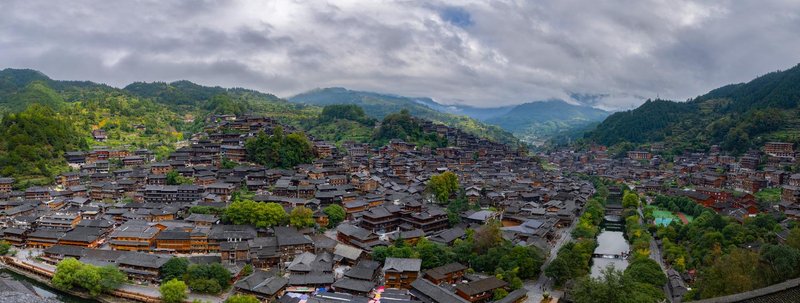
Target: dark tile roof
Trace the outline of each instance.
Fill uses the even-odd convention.
[[[289,285],[297,286],[298,285],[310,285],[331,284],[334,282],[334,278],[333,273],[324,273],[316,272],[318,273],[313,273],[298,275],[291,275],[289,279]]]
[[[343,274],[346,277],[363,280],[371,280],[377,275],[377,271],[380,267],[380,263],[376,261],[368,260],[362,260],[355,266]]]
[[[417,279],[411,283],[411,291],[414,296],[426,303],[467,303],[470,301],[467,301],[455,294],[424,279]]]
[[[341,289],[359,292],[363,293],[367,293],[371,291],[375,287],[376,283],[371,281],[347,278],[344,278],[339,280],[332,284],[332,287],[337,290]]]
[[[444,279],[447,274],[454,273],[460,271],[466,270],[467,267],[459,263],[455,262],[448,264],[430,269],[425,273],[436,279]]]
[[[124,265],[134,266],[138,267],[155,268],[159,268],[165,264],[171,257],[162,256],[150,254],[142,253],[128,253],[121,256],[117,259],[117,264]]]
[[[266,296],[272,296],[279,292],[286,287],[288,280],[282,277],[276,275],[272,272],[258,270],[249,276],[235,283],[235,288],[245,290],[251,292],[262,294]]]
[[[418,272],[421,267],[421,259],[405,258],[386,258],[384,266],[384,271],[412,272]]]
[[[456,289],[470,296],[484,292],[493,290],[497,288],[504,287],[508,284],[504,281],[500,280],[495,277],[491,277],[479,280],[464,284],[458,285]]]
[[[98,228],[86,227],[77,227],[72,230],[66,233],[60,240],[70,241],[85,242],[89,243],[95,241],[103,234],[102,230]]]

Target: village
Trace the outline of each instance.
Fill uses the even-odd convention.
[[[586,152],[559,151],[547,155],[549,161],[556,163],[564,170],[591,175],[601,176],[608,179],[623,182],[640,193],[653,193],[687,197],[707,208],[741,221],[750,216],[760,213],[781,214],[792,220],[800,219],[800,174],[790,171],[797,163],[797,153],[791,143],[777,142],[768,142],[759,150],[751,150],[737,158],[722,152],[718,146],[712,146],[707,153],[686,153],[675,156],[671,161],[667,161],[658,154],[665,149],[663,143],[654,143],[648,151],[641,150],[629,151],[625,158],[613,159],[604,146],[593,146]],[[759,205],[755,195],[763,190],[773,191],[776,199],[771,205]]]
[[[261,132],[272,133],[274,129],[295,130],[268,117],[217,115],[208,118],[206,127],[165,159],[157,160],[153,152],[145,149],[126,150],[96,147],[89,151],[69,151],[64,156],[74,171],[59,175],[52,186],[13,191],[14,179],[0,178],[0,220],[3,224],[2,239],[13,245],[17,253],[4,259],[7,266],[50,278],[59,262],[72,257],[85,264],[114,265],[126,274],[129,282],[115,293],[129,300],[158,303],[158,284],[163,283],[164,267],[172,258],[187,258],[191,264],[221,264],[233,276],[231,289],[218,295],[190,294],[188,299],[221,302],[234,293],[252,295],[265,302],[379,302],[503,302],[526,302],[530,290],[513,286],[489,273],[475,271],[469,264],[451,263],[423,269],[421,259],[387,257],[382,263],[372,259],[375,248],[426,241],[450,247],[491,222],[500,222],[503,239],[517,246],[533,247],[549,255],[554,255],[595,190],[591,182],[562,174],[562,169],[546,169],[524,151],[473,136],[454,128],[420,120],[425,132],[434,133],[451,143],[449,147],[430,148],[394,139],[381,148],[348,141],[340,146],[311,138],[315,161],[288,169],[274,169],[248,163],[245,142]],[[314,223],[311,227],[236,225],[224,221],[220,212],[245,192],[252,201],[278,203],[288,214],[300,207],[312,210]],[[666,179],[667,172],[655,172],[647,166],[616,166],[599,151],[588,155],[552,154],[549,159],[563,169],[590,174],[612,175],[635,171],[644,174],[621,179],[628,181]],[[454,213],[439,203],[425,190],[430,177],[448,172],[455,173],[470,207]],[[324,208],[336,204],[344,210],[343,222],[333,225]],[[688,157],[684,166],[694,174],[702,173],[702,161],[690,166]],[[92,134],[101,143],[105,135],[100,129]],[[171,184],[176,177],[190,182]],[[722,203],[743,203],[721,199]],[[499,290],[503,299],[494,299]]]
[[[793,144],[782,142],[767,142],[758,150],[751,150],[738,157],[730,156],[714,144],[706,153],[685,153],[666,159],[660,155],[666,150],[663,143],[650,144],[649,149],[640,149],[626,152],[623,157],[614,157],[605,146],[593,145],[584,151],[562,150],[540,155],[564,171],[593,176],[626,185],[630,190],[645,198],[642,209],[650,209],[652,229],[669,228],[672,224],[688,225],[694,218],[682,209],[689,208],[711,211],[741,226],[760,218],[766,218],[777,223],[774,231],[779,243],[785,243],[800,216],[800,174],[792,171],[796,167],[798,156]],[[668,264],[663,254],[666,248],[661,239],[653,239],[650,248],[650,257],[659,263],[668,279],[665,291],[673,302],[680,302],[682,296],[691,290],[690,283],[697,280],[696,270],[677,270]],[[658,196],[665,197],[687,198],[691,205],[684,207],[674,205],[657,205]],[[763,244],[757,241],[739,244],[750,251],[757,251]]]

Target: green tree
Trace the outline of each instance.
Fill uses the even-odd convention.
[[[458,189],[460,187],[458,177],[455,173],[448,171],[437,175],[431,176],[427,186],[431,193],[432,193],[439,203],[446,203],[450,198]]]
[[[658,302],[664,299],[664,292],[649,283],[639,283],[627,278],[623,272],[610,267],[603,270],[601,278],[594,278],[585,276],[577,280],[575,286],[570,292],[575,303],[602,302],[636,302],[647,303]]]
[[[800,227],[795,227],[790,230],[790,231],[785,242],[786,244],[787,245],[793,248],[800,250]]]
[[[427,269],[444,265],[450,263],[452,259],[451,253],[444,246],[430,241],[425,238],[423,238],[418,241],[414,247],[417,253],[417,257],[422,260],[422,268]]]
[[[0,255],[6,255],[9,251],[11,247],[11,245],[9,242],[5,241],[0,241]]]
[[[94,297],[98,295],[102,292],[101,278],[100,274],[94,266],[88,265],[83,265],[74,273],[74,279],[73,283],[87,290],[90,295]]]
[[[305,206],[298,206],[293,209],[289,215],[289,219],[290,225],[299,228],[311,227],[315,225],[315,221],[313,217],[313,211]]]
[[[259,228],[269,227],[282,224],[286,221],[288,216],[283,207],[279,204],[270,202],[270,203],[257,202],[250,200],[242,200],[240,201],[234,201],[225,211],[223,219],[234,224],[241,225],[247,224],[254,225]]]
[[[208,214],[219,215],[224,214],[225,208],[221,207],[205,206],[192,206],[189,210],[190,215],[191,214]]]
[[[187,288],[186,284],[182,281],[176,279],[172,279],[164,283],[162,283],[159,289],[160,290],[161,298],[164,303],[181,303],[186,300],[187,296]]]
[[[384,145],[392,139],[398,139],[414,143],[420,146],[425,146],[434,148],[448,146],[447,138],[440,136],[436,133],[426,133],[421,125],[411,114],[408,110],[404,109],[397,113],[390,114],[385,116],[379,128],[374,132],[372,141],[376,146]]]
[[[248,276],[254,272],[254,269],[252,265],[251,264],[247,264],[242,268],[241,272],[241,276],[244,277]]]
[[[111,265],[108,265],[97,268],[97,270],[101,278],[100,283],[101,290],[104,292],[108,292],[119,288],[127,279],[126,273],[124,273],[115,266]]]
[[[728,254],[716,259],[711,266],[703,271],[697,282],[701,298],[708,298],[720,296],[747,291],[754,289],[757,285],[754,279],[757,275],[757,267],[759,260],[758,254],[742,249],[735,249]]]
[[[237,162],[231,160],[226,157],[222,157],[221,160],[220,164],[220,168],[225,169],[231,169],[235,168],[238,164]]]
[[[187,286],[193,291],[203,293],[219,294],[223,290],[228,288],[231,278],[230,272],[218,263],[214,263],[210,264],[192,264],[187,268],[186,277]]]
[[[73,287],[76,280],[75,277],[76,273],[80,270],[83,264],[77,260],[73,258],[65,258],[57,264],[55,273],[52,279],[52,282],[55,287],[64,290],[71,290]]]
[[[103,292],[108,292],[117,288],[126,280],[126,275],[113,265],[99,267],[89,264],[84,264],[73,258],[66,258],[57,264],[56,271],[52,280],[54,287],[64,290],[70,290],[77,286],[89,292],[92,297],[96,296]]]
[[[591,257],[593,252],[597,245],[594,239],[582,239],[575,242],[570,242],[562,246],[559,250],[556,257],[545,269],[546,276],[553,278],[558,286],[562,284],[566,281],[589,274]]]
[[[332,228],[336,226],[344,220],[346,216],[346,212],[343,207],[336,204],[331,204],[323,209],[323,211],[328,217],[328,228]]]
[[[518,270],[517,275],[522,279],[529,279],[537,277],[539,274],[544,261],[544,255],[538,248],[531,246],[519,246],[515,245],[508,252],[503,254],[499,261],[499,266],[508,269],[514,268]]]
[[[194,279],[189,279],[187,282],[188,287],[193,292],[200,293],[217,294],[222,291],[222,287],[216,280],[207,278],[196,278]]]
[[[363,109],[360,106],[352,104],[336,104],[332,105],[328,105],[324,107],[318,119],[318,123],[323,124],[330,123],[340,119],[354,121],[367,125],[373,125],[375,121],[367,116]]]
[[[252,295],[245,295],[237,294],[232,296],[231,296],[224,301],[224,303],[258,303],[262,302],[259,299]]]
[[[271,136],[261,133],[255,137],[247,140],[245,144],[248,160],[260,164],[270,167],[291,168],[299,164],[310,163],[314,158],[311,142],[301,133],[293,133],[286,135],[281,127],[275,127]]]
[[[161,281],[168,281],[174,279],[182,279],[188,268],[189,264],[188,259],[179,257],[173,257],[164,264],[161,271]]]
[[[492,299],[493,301],[497,301],[502,299],[506,297],[508,295],[508,291],[502,288],[497,288],[499,289],[494,290]]]
[[[631,262],[624,272],[625,277],[635,282],[651,284],[654,286],[661,287],[667,283],[667,278],[660,266],[656,261],[648,258],[637,258]]]
[[[170,170],[166,175],[166,181],[165,181],[167,185],[178,185],[193,184],[194,180],[191,178],[185,177],[181,175],[176,171],[174,170]]]
[[[639,206],[639,200],[640,202],[639,196],[635,193],[628,191],[626,191],[623,197],[622,204],[624,208],[635,208]]]
[[[500,222],[495,221],[488,222],[478,230],[475,232],[474,241],[474,251],[479,254],[482,254],[488,251],[490,248],[495,247],[502,243],[503,240],[500,228]]]
[[[759,273],[763,284],[769,285],[785,281],[789,279],[797,277],[800,273],[800,251],[790,246],[767,244],[762,247],[760,254]]]

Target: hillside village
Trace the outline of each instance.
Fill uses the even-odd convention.
[[[2,238],[18,249],[16,257],[5,257],[8,265],[51,277],[55,264],[69,257],[86,264],[115,264],[134,284],[116,293],[138,299],[158,296],[155,286],[162,282],[164,266],[173,258],[185,257],[193,264],[222,264],[234,278],[230,291],[209,299],[219,301],[232,293],[253,294],[261,300],[287,302],[302,297],[311,302],[362,302],[381,297],[397,302],[494,302],[499,289],[505,296],[495,302],[525,302],[528,291],[515,288],[491,274],[474,271],[468,264],[451,263],[432,268],[422,268],[420,259],[387,257],[382,263],[371,259],[375,248],[403,243],[409,246],[424,240],[449,247],[492,222],[501,222],[502,237],[515,245],[535,247],[544,253],[554,253],[594,191],[592,183],[563,175],[557,170],[546,170],[525,152],[470,135],[452,128],[419,119],[425,133],[434,133],[452,143],[447,147],[430,149],[395,139],[380,147],[348,142],[339,147],[327,142],[312,140],[315,161],[288,169],[273,169],[248,163],[245,141],[261,132],[272,133],[278,126],[288,133],[295,130],[268,117],[219,115],[210,116],[202,133],[194,134],[184,147],[178,148],[165,161],[156,161],[152,151],[97,148],[87,151],[70,151],[64,156],[74,171],[59,175],[52,186],[13,191],[13,178],[0,179]],[[299,228],[289,225],[234,225],[224,219],[224,209],[244,195],[256,202],[278,202],[287,214],[300,207],[313,211],[313,225]],[[436,201],[425,188],[431,176],[454,171],[470,207],[454,213]],[[345,210],[344,222],[333,226],[324,208],[337,204]],[[178,185],[168,184],[176,178],[191,181]],[[103,141],[103,131],[94,132],[96,141]]]

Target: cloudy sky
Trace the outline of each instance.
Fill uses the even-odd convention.
[[[169,81],[186,79],[203,84],[253,88],[286,97],[312,88],[336,86],[413,96],[429,96],[440,102],[485,106],[504,105],[551,98],[569,99],[574,94],[606,96],[585,101],[606,109],[626,109],[641,103],[641,98],[659,97],[683,100],[728,83],[745,81],[765,73],[800,64],[800,1],[745,0],[737,1],[594,1],[545,0],[539,1],[320,1],[21,1],[0,1],[0,67],[31,68],[42,71],[56,79],[90,80],[120,87],[134,81]]]

